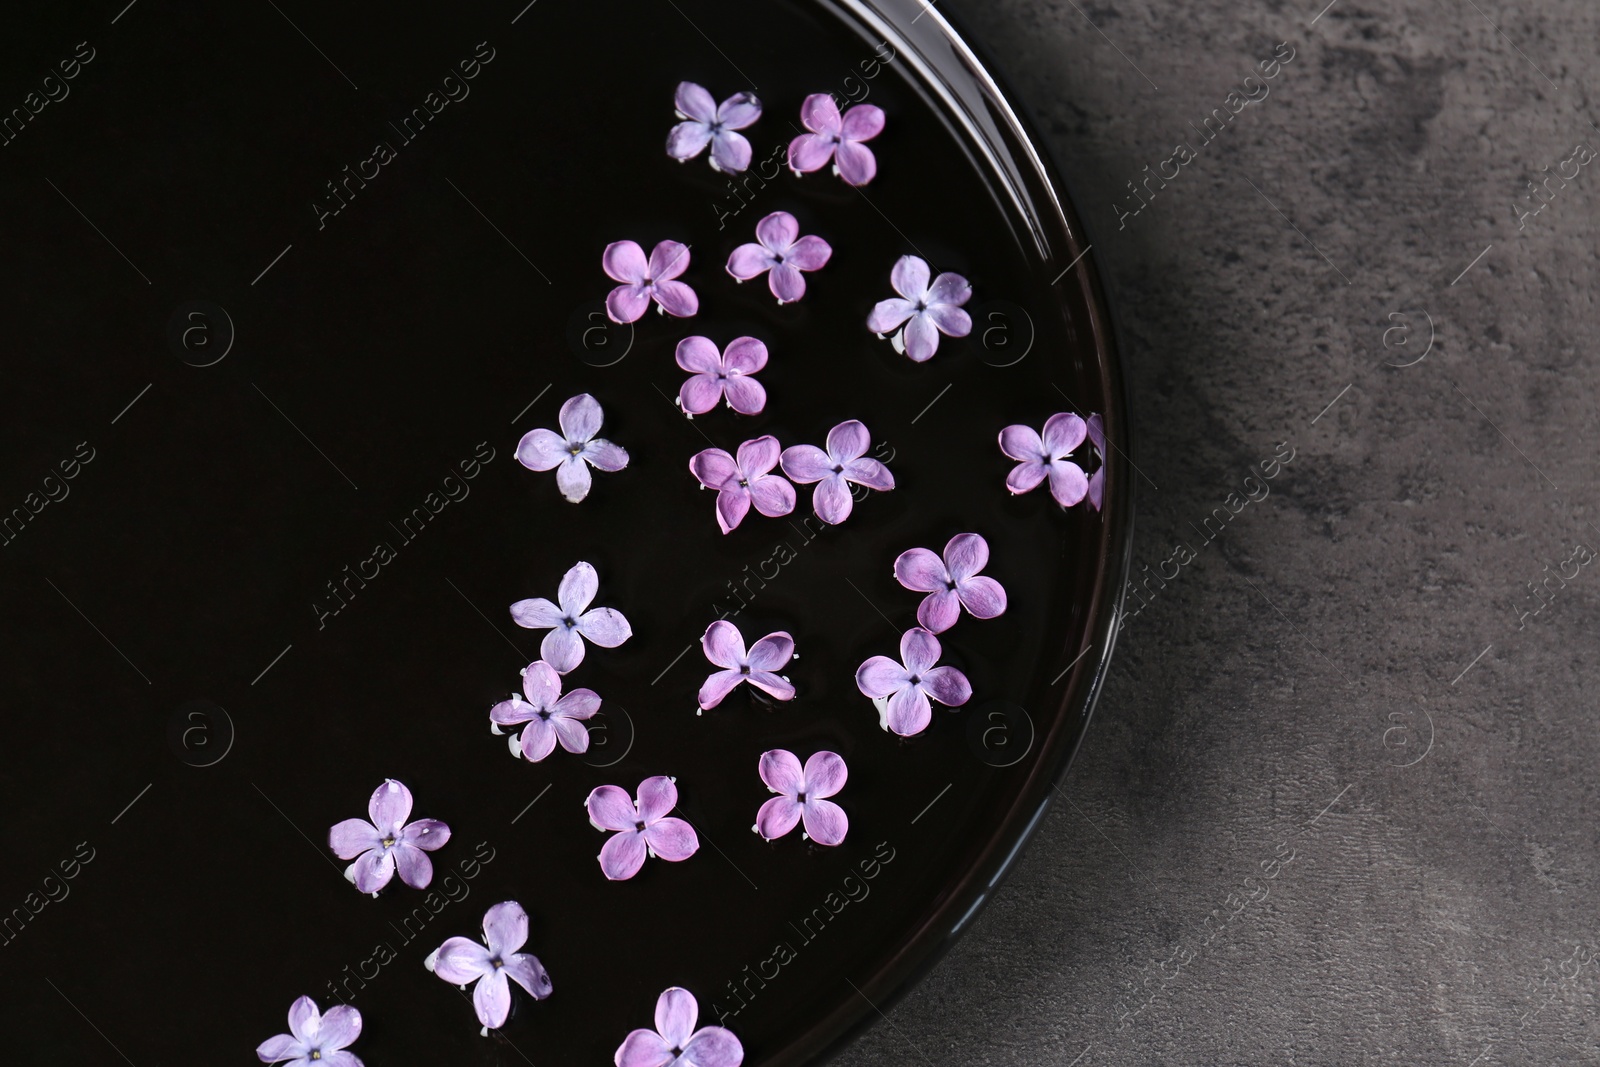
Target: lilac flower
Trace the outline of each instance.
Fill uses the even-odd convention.
[[[698,850],[698,838],[690,823],[667,814],[676,806],[678,797],[674,779],[664,776],[653,776],[640,783],[635,803],[621,787],[606,785],[598,787],[589,794],[585,804],[591,824],[601,831],[617,831],[600,850],[599,861],[606,879],[625,880],[638,873],[647,855],[674,862],[685,860]]]
[[[604,251],[602,262],[607,275],[621,284],[612,290],[606,299],[607,315],[616,323],[632,323],[641,318],[654,298],[659,311],[681,318],[693,316],[698,311],[698,299],[691,286],[676,280],[690,264],[689,247],[676,241],[664,240],[655,245],[647,262],[641,247],[630,239],[609,244]]]
[[[629,458],[625,449],[597,436],[603,422],[603,411],[595,398],[586,393],[569,398],[558,411],[561,434],[544,428],[532,430],[521,438],[516,450],[517,460],[528,469],[541,472],[556,468],[558,489],[569,502],[577,503],[586,498],[591,486],[590,466],[610,473],[626,468]]]
[[[682,121],[670,131],[666,146],[667,154],[682,163],[697,156],[710,144],[710,165],[715,171],[738,173],[748,168],[752,155],[751,145],[744,136],[734,131],[748,127],[760,118],[762,109],[759,99],[750,93],[738,93],[717,104],[707,90],[698,84],[686,81],[678,84],[674,97],[676,113]]]
[[[447,843],[451,834],[449,826],[439,820],[423,819],[407,823],[413,804],[412,794],[402,783],[389,778],[374,791],[369,801],[370,822],[355,818],[342,821],[330,829],[328,839],[330,848],[341,860],[353,860],[344,875],[362,892],[375,895],[391,880],[397,868],[402,882],[415,889],[427,888],[432,878],[432,864],[426,852],[435,850]]]
[[[552,990],[552,981],[536,956],[517,951],[527,942],[529,917],[517,901],[506,901],[490,907],[483,918],[484,944],[462,937],[451,937],[425,959],[424,966],[442,979],[463,988],[474,981],[473,1004],[484,1033],[505,1023],[511,1007],[511,995],[507,979],[514,980],[536,1000],[547,998]]]
[[[856,483],[878,491],[892,490],[895,484],[893,476],[881,462],[864,456],[872,442],[865,426],[857,420],[850,420],[834,426],[827,435],[825,451],[811,445],[796,445],[784,450],[781,456],[782,469],[791,480],[799,484],[818,483],[813,496],[814,512],[825,522],[838,525],[848,517],[853,507],[852,495],[847,483]]]
[[[931,633],[938,634],[955,625],[963,606],[977,619],[995,618],[1006,610],[1007,600],[1003,587],[993,578],[977,575],[988,562],[989,550],[985,538],[972,532],[955,535],[946,545],[942,559],[926,548],[913,548],[901,554],[893,564],[895,577],[905,588],[930,594],[920,603],[917,613],[918,622]]]
[[[558,740],[566,751],[577,754],[585,753],[589,746],[589,734],[582,722],[595,714],[600,705],[600,698],[591,689],[579,688],[563,696],[561,678],[551,666],[543,661],[536,661],[522,671],[525,700],[519,695],[495,704],[490,711],[491,722],[497,726],[527,723],[519,738],[513,734],[510,743],[513,756],[519,753],[531,762],[541,761],[553,751]]]
[[[715,448],[704,450],[690,459],[689,468],[704,488],[717,489],[716,513],[719,526],[725,535],[738,525],[753,504],[758,512],[769,517],[788,515],[795,508],[796,496],[793,486],[781,476],[768,473],[779,463],[780,451],[777,439],[769,434],[742,443],[738,448],[736,459],[723,450]]]
[[[1091,443],[1099,464],[1094,474],[1088,477],[1086,496],[1092,506],[1098,511],[1102,509],[1105,472],[1106,441],[1103,426],[1102,416],[1097,413],[1090,416],[1086,421],[1086,434]]]
[[[726,269],[739,282],[747,281],[769,271],[768,282],[771,291],[780,305],[800,300],[806,292],[806,284],[801,272],[819,270],[831,257],[832,247],[823,239],[814,235],[800,236],[798,223],[791,214],[778,210],[761,219],[756,226],[757,243],[747,243],[736,248],[729,258]]]
[[[880,712],[880,726],[900,736],[912,736],[927,728],[931,720],[930,697],[948,706],[959,706],[970,700],[971,690],[968,678],[953,666],[935,666],[941,655],[940,641],[925,629],[915,627],[901,635],[901,664],[885,656],[874,656],[863,663],[856,673],[857,686],[863,694],[873,699]]]
[[[1068,457],[1084,442],[1087,432],[1085,421],[1073,413],[1059,413],[1050,417],[1044,425],[1042,437],[1028,426],[1014,425],[1004,428],[999,435],[1001,451],[1019,463],[1006,478],[1007,489],[1015,496],[1035,488],[1048,477],[1051,493],[1062,508],[1070,507],[1083,500],[1088,491],[1088,480],[1080,466]]]
[[[848,830],[848,817],[841,807],[827,798],[836,795],[846,783],[847,767],[842,757],[830,751],[819,751],[809,757],[803,769],[797,757],[791,752],[779,749],[763,753],[758,764],[760,776],[771,791],[780,795],[766,801],[759,810],[754,830],[769,841],[788,834],[803,818],[806,836],[820,845],[833,846],[842,843]]]
[[[655,1030],[637,1029],[629,1033],[614,1055],[615,1067],[739,1067],[743,1059],[743,1048],[737,1037],[725,1028],[715,1025],[697,1029],[698,1003],[691,993],[681,987],[671,987],[660,994],[655,1011]]]
[[[966,278],[946,271],[930,281],[930,267],[920,256],[908,255],[899,258],[891,272],[891,285],[901,296],[877,302],[867,321],[868,328],[881,337],[905,323],[905,327],[890,338],[894,348],[916,362],[926,361],[934,355],[938,347],[940,333],[958,338],[967,336],[971,330],[971,316],[960,307],[971,298],[971,288]]]
[[[520,626],[531,629],[550,628],[541,645],[541,658],[558,673],[566,674],[583,661],[585,650],[584,638],[603,648],[615,648],[632,637],[631,627],[621,613],[611,608],[587,609],[598,589],[597,573],[590,563],[579,561],[563,576],[558,593],[559,606],[543,598],[523,599],[511,605],[510,610],[513,620]]]
[[[762,412],[766,402],[765,388],[751,376],[765,367],[768,357],[766,345],[756,338],[744,336],[733,339],[720,354],[715,344],[704,336],[690,336],[681,341],[676,348],[676,361],[679,367],[692,375],[680,386],[678,405],[689,417],[710,412],[720,400],[725,400],[727,406],[742,414],[752,415]]]
[[[790,682],[777,674],[794,656],[794,641],[788,632],[778,631],[760,638],[747,652],[742,635],[735,625],[725,620],[718,620],[709,625],[702,638],[702,649],[708,661],[721,669],[708,677],[699,690],[698,703],[702,711],[715,707],[737,686],[746,681],[781,701],[793,700],[796,691]]]
[[[866,185],[876,174],[875,154],[862,143],[877,136],[884,128],[885,117],[882,109],[870,104],[857,104],[841,117],[837,104],[829,94],[812,94],[803,101],[801,112],[802,123],[811,133],[799,135],[791,142],[788,155],[789,165],[796,174],[816,171],[832,160],[834,173],[853,186]]]
[[[323,1015],[310,997],[302,996],[293,1001],[288,1013],[289,1034],[278,1034],[257,1046],[256,1054],[261,1062],[271,1064],[285,1064],[289,1067],[362,1067],[362,1060],[344,1049],[355,1041],[360,1034],[362,1023],[360,1012],[349,1005],[335,1005]]]

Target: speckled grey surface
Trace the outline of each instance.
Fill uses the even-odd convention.
[[[1174,573],[1174,548],[1185,542],[1196,554],[1164,587],[1155,578],[1124,634],[1089,739],[1031,847],[967,936],[840,1064],[1458,1064],[1600,1063],[1595,694],[1600,684],[1596,168],[1578,146],[1600,145],[1588,88],[1599,78],[1600,9],[1581,0],[1026,0],[941,4],[996,61],[1070,176],[1122,324],[1141,480],[1134,571]],[[1229,94],[1283,41],[1295,53],[1233,117]],[[1244,477],[1284,442],[1294,451],[1266,498],[1244,504]],[[1158,169],[1177,173],[1137,214],[1127,183]],[[1192,126],[1222,107],[1228,129],[1204,147]],[[1164,164],[1180,141],[1197,149],[1188,164]]]

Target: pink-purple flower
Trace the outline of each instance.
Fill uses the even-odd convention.
[[[975,532],[955,535],[946,545],[942,558],[926,548],[913,548],[898,556],[893,565],[895,577],[906,589],[928,593],[917,609],[917,618],[922,627],[936,635],[955,625],[963,607],[977,619],[995,618],[1006,610],[1007,600],[1003,587],[992,578],[978,574],[988,563],[989,550],[986,540]]]
[[[752,415],[762,412],[766,402],[765,388],[751,376],[764,368],[768,359],[767,347],[761,340],[747,336],[735,337],[720,354],[714,342],[705,337],[696,335],[684,338],[676,347],[676,363],[691,375],[679,389],[678,405],[690,417],[711,412],[720,400],[741,414]]]
[[[1005,427],[999,435],[1000,450],[1019,463],[1006,478],[1007,489],[1015,496],[1030,491],[1048,478],[1051,493],[1061,508],[1071,507],[1084,499],[1088,491],[1088,479],[1079,464],[1071,459],[1071,455],[1085,440],[1087,428],[1083,419],[1072,413],[1056,413],[1045,422],[1042,435],[1022,424]]]
[[[952,666],[937,666],[941,653],[940,643],[931,633],[919,627],[904,632],[900,642],[901,663],[884,656],[873,656],[861,665],[856,674],[857,685],[862,693],[873,700],[880,713],[880,726],[900,736],[912,736],[927,728],[931,720],[930,698],[948,706],[960,706],[971,698],[971,686],[964,674]]]
[[[767,271],[769,288],[780,305],[800,300],[807,290],[802,272],[820,270],[831,257],[832,248],[823,238],[812,235],[800,236],[798,221],[788,212],[776,211],[761,219],[756,226],[757,242],[740,245],[730,256],[726,269],[738,282],[748,281]]]
[[[945,271],[930,281],[930,268],[926,261],[915,255],[905,255],[897,260],[891,272],[891,285],[901,296],[877,302],[867,321],[868,328],[881,337],[902,326],[890,339],[893,347],[918,363],[928,360],[938,349],[940,333],[957,338],[968,336],[972,325],[970,316],[961,306],[971,298],[971,288],[965,277]]]
[[[323,1014],[310,997],[302,996],[294,1001],[288,1012],[289,1033],[276,1035],[261,1043],[256,1051],[259,1061],[270,1064],[282,1064],[286,1067],[362,1067],[362,1060],[345,1049],[358,1038],[363,1024],[359,1010],[347,1005],[336,1005]]]
[[[746,682],[781,701],[793,699],[796,690],[787,679],[777,674],[794,656],[794,641],[788,632],[778,631],[760,638],[747,652],[742,634],[734,624],[724,620],[718,620],[709,625],[702,638],[703,651],[709,663],[721,669],[709,676],[699,689],[698,705],[703,711],[715,707],[739,684]]]
[[[353,861],[344,874],[361,892],[376,895],[393,877],[397,868],[402,882],[415,889],[427,888],[432,878],[432,862],[426,854],[449,842],[451,831],[445,823],[430,818],[407,822],[413,806],[413,797],[408,788],[396,780],[388,779],[375,790],[368,801],[370,821],[353,818],[342,821],[331,828],[328,836],[329,847],[341,860]]]
[[[871,442],[869,431],[858,420],[850,420],[832,427],[827,436],[825,450],[806,444],[792,446],[782,452],[780,460],[785,476],[799,484],[817,483],[813,496],[813,508],[818,517],[830,524],[842,523],[850,514],[854,503],[848,483],[859,484],[873,490],[886,491],[894,488],[894,479],[885,464],[865,456]]]
[[[716,513],[718,524],[724,534],[737,527],[753,505],[758,512],[769,517],[779,517],[791,513],[796,503],[795,489],[786,479],[769,472],[779,463],[780,449],[777,439],[769,434],[741,443],[737,450],[737,458],[718,448],[705,449],[691,458],[689,464],[691,472],[705,488],[717,490]]]
[[[680,987],[671,987],[660,994],[654,1014],[655,1030],[641,1028],[630,1032],[614,1055],[615,1067],[739,1067],[743,1059],[743,1048],[737,1037],[725,1028],[715,1025],[697,1029],[698,1003],[691,993]]]
[[[1102,416],[1097,413],[1091,415],[1086,421],[1086,433],[1095,453],[1098,463],[1097,469],[1088,479],[1086,497],[1097,512],[1102,509],[1105,472],[1106,441],[1103,426]]]
[[[629,457],[624,449],[598,436],[603,420],[602,408],[592,395],[585,393],[569,398],[557,413],[561,433],[546,429],[535,429],[522,436],[516,450],[517,460],[528,469],[541,472],[556,469],[557,487],[568,501],[576,503],[585,499],[591,488],[590,466],[609,472],[620,471],[627,466]]]
[[[608,316],[615,322],[625,324],[640,319],[654,299],[660,311],[680,318],[693,316],[698,310],[698,298],[691,286],[676,280],[690,265],[690,247],[675,241],[663,240],[656,245],[647,260],[640,245],[630,239],[609,244],[603,252],[602,265],[607,275],[620,284],[607,295],[606,304]]]
[[[585,753],[589,746],[589,733],[583,723],[597,712],[601,702],[597,694],[584,687],[563,695],[561,677],[549,664],[541,660],[533,663],[522,671],[525,698],[517,695],[493,705],[489,714],[495,727],[527,723],[519,736],[513,735],[509,742],[513,756],[520,755],[532,762],[541,761],[553,751],[558,741],[567,752],[577,754]]]
[[[873,152],[864,143],[882,132],[885,122],[884,111],[872,104],[858,104],[842,115],[830,94],[812,94],[802,102],[801,122],[811,132],[799,135],[790,144],[788,159],[791,169],[797,174],[815,171],[832,161],[834,173],[853,186],[866,185],[876,174],[876,161]]]
[[[519,951],[528,938],[528,915],[517,901],[506,901],[490,907],[483,918],[483,944],[464,937],[451,937],[425,959],[424,966],[442,979],[463,988],[474,981],[473,1003],[478,1018],[485,1030],[502,1027],[509,1014],[512,1000],[508,980],[513,980],[537,1001],[548,997],[552,990],[551,979],[536,956]]]
[[[541,659],[560,674],[568,673],[583,661],[585,650],[585,639],[601,647],[614,648],[626,641],[632,634],[630,625],[621,613],[609,607],[588,609],[598,590],[598,575],[591,564],[580,561],[567,571],[560,583],[557,604],[543,598],[523,599],[512,604],[510,610],[513,620],[520,626],[531,629],[549,629],[541,644]]]
[[[848,830],[848,818],[842,807],[829,799],[843,788],[847,779],[847,767],[842,757],[830,751],[818,751],[808,758],[803,768],[793,752],[779,749],[763,753],[758,762],[759,775],[771,791],[779,795],[767,800],[759,810],[753,830],[769,841],[791,832],[803,819],[806,836],[820,845],[833,846],[842,843]]]
[[[653,776],[641,782],[637,791],[637,800],[631,799],[626,791],[616,785],[603,785],[591,791],[585,803],[590,822],[598,830],[616,832],[606,841],[599,854],[599,863],[608,880],[625,880],[637,873],[648,855],[674,862],[685,860],[698,850],[698,838],[692,826],[684,820],[669,815],[677,803],[678,795],[674,779],[664,776]]]
[[[762,111],[759,99],[750,93],[740,92],[717,104],[709,92],[699,84],[683,81],[677,86],[674,98],[676,112],[681,121],[670,130],[666,145],[667,154],[680,162],[685,162],[699,155],[710,144],[710,165],[715,171],[736,173],[748,169],[753,151],[748,140],[736,131],[746,128],[759,119]]]

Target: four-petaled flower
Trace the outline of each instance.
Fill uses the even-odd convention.
[[[930,697],[948,706],[959,706],[971,698],[971,686],[964,674],[952,666],[936,666],[941,654],[940,642],[924,628],[913,628],[902,635],[900,646],[902,664],[883,656],[874,656],[863,663],[855,675],[860,692],[872,699],[880,712],[880,726],[900,736],[912,736],[927,728],[931,720]]]
[[[803,768],[794,753],[779,749],[763,753],[757,766],[762,780],[776,796],[766,801],[759,810],[753,830],[769,841],[789,833],[803,818],[806,835],[820,845],[833,846],[843,842],[848,829],[848,817],[839,805],[828,799],[841,791],[847,779],[847,767],[842,757],[830,751],[818,751],[808,758]]]
[[[1079,464],[1069,457],[1083,442],[1088,431],[1084,420],[1074,413],[1057,413],[1044,423],[1042,436],[1023,424],[1004,427],[999,436],[1001,450],[1009,457],[1020,462],[1007,476],[1006,486],[1013,495],[1019,495],[1035,488],[1048,477],[1051,492],[1057,503],[1064,508],[1077,504],[1088,494],[1088,480]]]
[[[432,878],[432,864],[426,852],[435,850],[449,842],[451,831],[445,823],[430,818],[407,822],[413,806],[413,798],[408,788],[396,780],[388,779],[375,790],[369,800],[370,822],[356,818],[345,820],[331,827],[328,837],[329,846],[341,860],[353,860],[344,875],[362,892],[375,895],[391,880],[397,868],[402,882],[415,889],[427,888]]]
[[[508,1017],[512,1000],[507,978],[514,980],[536,1000],[547,998],[552,990],[552,981],[536,956],[517,951],[527,942],[529,917],[517,901],[506,901],[490,907],[483,918],[484,945],[462,936],[451,937],[425,959],[424,966],[442,979],[463,988],[474,981],[473,1002],[477,1017],[485,1030],[502,1027]]]
[[[894,348],[916,362],[926,361],[937,352],[940,333],[957,338],[970,334],[972,324],[970,316],[961,306],[971,298],[971,288],[965,277],[949,272],[941,273],[930,282],[930,268],[924,259],[908,254],[897,260],[891,272],[891,284],[901,297],[885,299],[876,304],[867,321],[868,328],[880,337],[905,324],[891,339]]]
[[[840,524],[850,515],[853,505],[852,493],[847,483],[856,483],[871,489],[883,491],[894,489],[894,478],[885,465],[875,459],[864,458],[872,440],[866,427],[858,420],[849,420],[833,427],[826,437],[826,451],[811,445],[794,445],[782,452],[781,463],[784,473],[797,484],[818,483],[813,495],[813,508],[818,517],[830,524]]]
[[[598,787],[587,796],[585,804],[591,824],[601,831],[617,831],[602,847],[598,857],[605,877],[610,880],[627,880],[639,871],[647,855],[674,862],[685,860],[698,850],[698,837],[689,822],[667,815],[677,804],[678,795],[674,780],[665,776],[653,776],[639,783],[636,802],[620,787],[611,784]]]
[[[743,1059],[743,1048],[737,1037],[725,1028],[715,1025],[697,1029],[698,1005],[692,994],[680,987],[671,987],[660,994],[655,1010],[655,1030],[637,1029],[629,1033],[614,1055],[615,1067],[739,1067]]]
[[[718,620],[709,625],[702,638],[703,652],[710,663],[722,669],[710,675],[699,689],[698,705],[703,711],[715,707],[739,684],[747,682],[781,701],[792,700],[796,690],[787,679],[777,674],[794,656],[794,641],[788,632],[778,631],[760,638],[747,652],[742,634],[735,625],[725,620]]]
[[[553,751],[558,740],[566,751],[577,754],[585,753],[589,746],[589,733],[581,721],[591,718],[600,707],[600,697],[590,689],[580,688],[563,695],[560,675],[545,661],[536,661],[522,671],[525,700],[517,695],[493,705],[490,712],[491,721],[498,726],[527,723],[519,737],[511,737],[510,744],[513,756],[519,753],[529,761],[541,761]]]
[[[749,167],[752,154],[751,145],[745,137],[735,131],[748,127],[760,118],[762,109],[758,97],[746,92],[740,92],[717,104],[709,92],[700,85],[685,81],[677,86],[674,98],[676,113],[682,121],[673,127],[668,136],[666,147],[667,154],[680,162],[685,162],[699,155],[709,142],[711,146],[710,165],[716,171],[737,173]]]
[[[806,292],[806,284],[801,271],[816,271],[828,262],[833,249],[824,239],[813,235],[799,236],[799,225],[791,214],[778,210],[761,219],[756,226],[757,243],[747,243],[736,248],[729,258],[726,269],[739,282],[747,281],[769,271],[768,286],[780,305],[800,300]]]
[[[779,517],[791,513],[796,503],[795,489],[784,477],[768,473],[779,463],[780,449],[777,439],[770,434],[741,443],[737,451],[737,459],[721,449],[711,448],[696,454],[689,461],[690,471],[704,487],[717,490],[716,511],[718,524],[724,534],[737,527],[753,504],[758,512],[769,517]]]
[[[690,286],[675,279],[688,268],[690,261],[689,247],[675,241],[663,240],[654,247],[647,261],[641,246],[634,241],[625,240],[608,245],[604,251],[602,262],[606,274],[620,284],[609,293],[606,299],[607,314],[615,322],[623,324],[634,322],[641,318],[654,298],[659,311],[681,318],[693,316],[698,310],[698,297]]]
[[[1102,416],[1098,413],[1090,415],[1086,422],[1086,433],[1099,462],[1097,469],[1088,479],[1086,497],[1092,506],[1098,511],[1102,509],[1105,472],[1106,439],[1104,433]]]
[[[512,604],[510,610],[513,620],[520,626],[531,629],[550,628],[541,645],[541,658],[558,673],[566,674],[583,661],[585,650],[584,638],[603,648],[615,648],[632,636],[631,627],[623,615],[611,607],[586,610],[598,591],[598,575],[591,564],[579,561],[562,577],[558,593],[559,606],[544,598],[523,599]]]
[[[359,1011],[343,1003],[331,1008],[323,1015],[310,997],[302,996],[293,1001],[288,1013],[289,1034],[276,1035],[258,1046],[256,1053],[262,1063],[283,1064],[287,1067],[362,1067],[362,1060],[344,1049],[360,1035],[362,1023]]]
[[[590,466],[609,472],[620,471],[627,466],[629,457],[625,449],[597,436],[603,421],[603,410],[592,395],[585,393],[569,398],[557,413],[561,433],[546,429],[535,429],[522,436],[516,450],[517,460],[528,469],[541,472],[556,468],[558,489],[569,502],[577,503],[585,499],[591,487]]]
[[[877,136],[884,129],[885,117],[883,110],[871,104],[857,104],[841,117],[837,104],[829,94],[812,94],[803,101],[801,112],[802,123],[811,132],[797,136],[790,144],[788,156],[789,165],[796,174],[815,171],[833,160],[833,172],[853,187],[865,185],[876,175],[876,162],[873,152],[862,143]]]
[[[720,399],[738,413],[749,415],[760,413],[766,404],[765,388],[751,376],[763,369],[769,359],[766,345],[755,337],[743,336],[733,339],[720,354],[714,342],[705,337],[696,335],[682,339],[676,349],[676,363],[691,375],[680,388],[678,401],[680,408],[689,416],[711,412]]]
[[[973,532],[955,535],[946,545],[942,559],[927,548],[913,548],[898,556],[893,565],[895,577],[906,589],[928,593],[917,609],[918,623],[932,634],[941,633],[955,624],[963,607],[977,619],[995,618],[1006,610],[1007,600],[1003,587],[992,578],[978,574],[988,562],[989,550],[985,538]]]

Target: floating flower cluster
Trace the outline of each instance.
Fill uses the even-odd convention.
[[[761,103],[753,94],[740,92],[717,104],[709,92],[700,85],[685,81],[678,85],[674,97],[676,113],[681,120],[669,133],[666,150],[669,156],[683,163],[699,155],[710,144],[709,162],[713,170],[736,173],[748,169],[753,151],[748,140],[737,131],[750,126],[761,117]]]
[[[776,796],[764,803],[757,815],[754,831],[769,841],[786,835],[803,821],[806,836],[820,845],[833,846],[842,843],[848,830],[848,818],[842,807],[828,799],[843,789],[847,778],[847,767],[842,757],[830,751],[819,751],[810,756],[803,767],[792,752],[780,749],[766,752],[760,757],[758,768],[761,779]]]
[[[543,598],[524,599],[511,604],[510,611],[514,622],[527,629],[549,629],[541,644],[541,658],[558,673],[565,674],[577,667],[585,657],[585,640],[605,648],[614,648],[626,641],[632,634],[631,627],[621,613],[609,607],[588,609],[598,590],[598,574],[588,562],[579,562],[566,572],[559,586],[557,604]]]
[[[355,1008],[342,1004],[331,1008],[323,1015],[310,997],[302,996],[294,1001],[287,1014],[290,1033],[276,1035],[261,1043],[255,1051],[260,1062],[288,1067],[363,1067],[361,1059],[345,1049],[359,1037],[362,1025],[361,1015]]]
[[[868,328],[880,337],[889,335],[894,348],[916,362],[925,362],[937,352],[940,334],[958,338],[968,336],[972,325],[970,315],[961,307],[971,298],[971,288],[966,278],[946,271],[930,281],[931,272],[928,264],[918,256],[906,255],[897,260],[891,271],[891,284],[900,297],[878,301],[867,321]]]
[[[585,803],[591,824],[598,830],[615,832],[600,850],[599,862],[607,880],[625,880],[637,873],[648,856],[675,862],[687,859],[699,849],[698,837],[690,823],[667,814],[677,806],[678,794],[674,780],[665,776],[655,776],[641,781],[634,800],[622,789],[614,785],[603,785],[591,791]]]
[[[524,697],[516,695],[493,706],[489,714],[494,727],[527,724],[519,735],[513,734],[510,741],[512,754],[537,763],[550,755],[558,742],[568,753],[581,754],[589,749],[589,734],[583,723],[598,711],[601,701],[597,694],[586,688],[578,688],[563,696],[561,676],[547,663],[541,660],[533,663],[522,671]]]
[[[577,503],[585,499],[591,488],[590,467],[609,472],[622,471],[628,464],[628,454],[624,449],[598,437],[603,419],[602,409],[594,397],[585,393],[571,398],[563,404],[558,414],[559,434],[549,429],[534,429],[523,436],[516,449],[517,460],[526,468],[540,472],[556,469],[558,489],[569,502]]]
[[[700,709],[707,710],[717,706],[736,686],[746,682],[781,701],[793,700],[796,691],[788,679],[777,674],[794,656],[794,641],[787,632],[779,631],[760,638],[747,652],[742,634],[735,625],[725,620],[719,620],[709,625],[702,638],[702,648],[708,662],[721,669],[708,677],[699,690],[698,701]]]
[[[655,1030],[640,1028],[630,1032],[614,1055],[616,1067],[737,1067],[743,1061],[743,1048],[737,1037],[729,1030],[715,1025],[697,1029],[698,1003],[690,992],[680,987],[670,987],[659,995],[654,1015]]]
[[[536,1000],[547,998],[552,991],[552,981],[537,956],[519,951],[526,942],[528,935],[528,915],[517,901],[506,901],[490,907],[482,920],[483,944],[464,937],[451,937],[425,959],[424,966],[441,979],[463,988],[474,983],[473,1005],[484,1032],[503,1026],[510,1013],[512,999],[508,981],[514,981]]]
[[[402,882],[415,889],[427,888],[432,879],[432,863],[426,853],[440,848],[450,840],[450,826],[436,819],[424,819],[408,822],[414,799],[408,788],[396,780],[388,779],[375,790],[368,801],[370,821],[354,818],[333,825],[328,834],[329,847],[342,860],[352,861],[344,876],[362,892],[376,896],[398,871]]]

